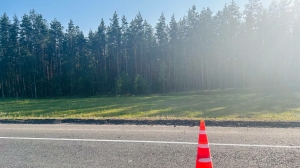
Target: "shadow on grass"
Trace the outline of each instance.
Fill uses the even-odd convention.
[[[162,118],[166,117],[171,118],[181,118],[196,119],[200,118],[219,119],[246,119],[269,120],[300,120],[300,97],[299,93],[289,92],[267,92],[248,90],[243,90],[239,91],[233,90],[227,91],[202,91],[162,95],[121,97],[102,97],[80,98],[43,99],[22,99],[18,100],[10,99],[0,99],[0,118],[16,118],[20,117],[35,118],[54,118],[58,117],[69,118],[108,118],[112,117],[123,118],[133,118],[156,117]]]

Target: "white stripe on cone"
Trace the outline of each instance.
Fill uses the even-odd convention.
[[[207,134],[206,131],[207,130],[201,130],[200,129],[199,134]]]
[[[198,144],[198,148],[209,148],[209,145],[207,144]]]
[[[212,161],[211,158],[202,158],[198,160],[198,162],[207,163]]]

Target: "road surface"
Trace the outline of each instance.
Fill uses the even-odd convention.
[[[106,168],[142,168],[153,167],[172,168],[176,167],[181,168],[187,168],[194,167],[195,163],[199,128],[195,127],[154,126],[114,125],[71,125],[65,124],[43,125],[0,124],[0,161],[1,167],[20,167],[24,168],[29,167],[93,167],[97,168],[101,167]],[[279,167],[295,168],[300,166],[300,128],[245,128],[223,127],[207,127],[207,129],[213,163],[215,168],[226,168],[232,167],[237,168],[270,167],[274,168]]]

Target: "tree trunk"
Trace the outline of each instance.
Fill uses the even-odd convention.
[[[37,93],[36,80],[36,76],[34,74],[34,95],[37,100]]]
[[[203,68],[204,65],[204,61],[203,63],[204,60],[202,56],[201,58],[201,90],[204,90],[204,66]]]
[[[1,86],[2,94],[2,98],[4,98],[5,97],[4,92],[4,84],[2,80]]]

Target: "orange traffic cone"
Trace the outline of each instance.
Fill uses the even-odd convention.
[[[200,129],[198,143],[198,148],[196,164],[196,168],[212,168],[213,166],[211,157],[210,152],[207,135],[206,130],[205,123],[202,119],[200,122]]]

